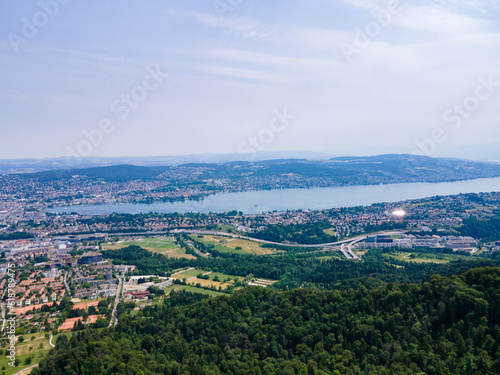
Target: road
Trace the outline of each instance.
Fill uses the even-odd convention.
[[[342,243],[341,246],[340,251],[349,259],[355,259],[360,260],[361,258],[352,250],[352,246],[356,243],[360,242],[366,239],[366,236],[362,236],[364,237],[359,237],[356,239],[350,242],[346,243]]]
[[[64,278],[63,278],[66,289],[69,296],[71,297],[71,291],[67,282],[67,272],[68,274],[67,270],[64,275]]]
[[[36,364],[28,367],[15,373],[14,375],[26,375],[30,373],[32,369],[38,366],[38,364]]]
[[[117,273],[117,277],[119,281],[116,294],[115,297],[115,301],[111,316],[110,321],[109,327],[113,326],[117,326],[116,325],[118,321],[116,316],[115,318],[118,302],[119,304],[121,292],[123,285],[123,280]]]
[[[208,257],[208,254],[205,254],[201,252],[195,247],[191,241],[187,241],[186,244],[194,250],[199,256],[204,257]]]
[[[193,230],[178,230],[176,231],[171,231],[171,234],[183,232],[193,234],[230,236],[228,237],[243,239],[261,243],[271,244],[290,247],[319,247],[339,249],[347,259],[361,259],[352,249],[353,245],[366,239],[368,237],[365,235],[330,243],[312,244],[285,244],[262,240],[240,235],[230,233],[213,231]],[[393,231],[384,231],[372,234],[394,235],[406,233],[404,231],[397,230]]]

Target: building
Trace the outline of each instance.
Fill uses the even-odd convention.
[[[173,280],[171,279],[169,279],[157,285],[159,289],[165,289],[167,287],[172,285],[173,284]]]
[[[455,251],[471,251],[476,250],[477,245],[477,241],[474,238],[470,237],[463,237],[447,236],[449,237],[445,237],[445,247],[451,249]]]
[[[125,294],[125,298],[136,299],[147,299],[150,293],[149,291],[142,291],[138,292],[126,292]]]
[[[81,264],[93,264],[97,263],[102,262],[103,258],[101,253],[93,252],[88,252],[83,254],[78,263]]]
[[[417,248],[438,248],[443,246],[440,243],[441,237],[437,236],[433,235],[435,236],[424,236],[416,237],[414,243],[414,247]]]

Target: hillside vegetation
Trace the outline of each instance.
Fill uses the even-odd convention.
[[[302,289],[285,292],[255,287],[242,289],[232,296],[199,301],[188,294],[176,296],[170,303],[145,309],[143,318],[122,314],[116,329],[78,331],[70,340],[63,336],[57,339],[56,346],[32,373],[49,375],[70,374],[193,374],[319,374],[393,374],[397,375],[428,374],[500,374],[500,268],[481,268],[453,277],[436,276],[419,284],[382,283],[376,287],[329,291]]]

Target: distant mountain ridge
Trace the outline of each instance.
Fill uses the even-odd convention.
[[[52,170],[77,169],[120,165],[151,166],[174,166],[189,163],[218,163],[229,162],[240,159],[245,155],[238,154],[222,154],[205,153],[201,154],[162,156],[150,156],[136,157],[132,156],[114,157],[99,157],[71,158],[63,157],[43,159],[0,159],[0,174],[21,173],[28,173]],[[284,151],[282,152],[260,152],[254,157],[248,156],[248,161],[256,161],[272,159],[305,158],[303,159],[326,160],[331,156],[317,152],[297,151]]]
[[[75,169],[54,170],[32,173],[12,174],[8,176],[26,179],[35,179],[41,181],[49,181],[75,179],[84,179],[101,180],[109,182],[124,182],[136,180],[166,180],[175,183],[196,183],[211,184],[215,179],[234,184],[239,182],[254,184],[256,188],[272,188],[277,183],[292,187],[379,184],[409,182],[440,182],[492,177],[500,177],[500,165],[495,163],[470,161],[457,159],[440,158],[403,154],[388,154],[384,155],[361,157],[337,157],[326,160],[286,159],[277,159],[251,162],[245,161],[237,161],[217,163],[188,163],[175,166],[150,166],[120,165]]]

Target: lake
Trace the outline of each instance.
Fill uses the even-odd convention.
[[[138,204],[118,204],[54,207],[47,212],[60,213],[76,212],[80,214],[95,215],[110,213],[129,213],[133,214],[153,212],[164,213],[209,212],[220,213],[235,210],[250,214],[273,211],[298,210],[313,210],[370,205],[375,203],[392,202],[429,197],[439,195],[450,195],[464,193],[474,193],[500,191],[500,178],[487,178],[454,182],[436,183],[415,183],[355,186],[320,188],[271,190],[216,194],[199,201],[183,201],[168,203]]]

